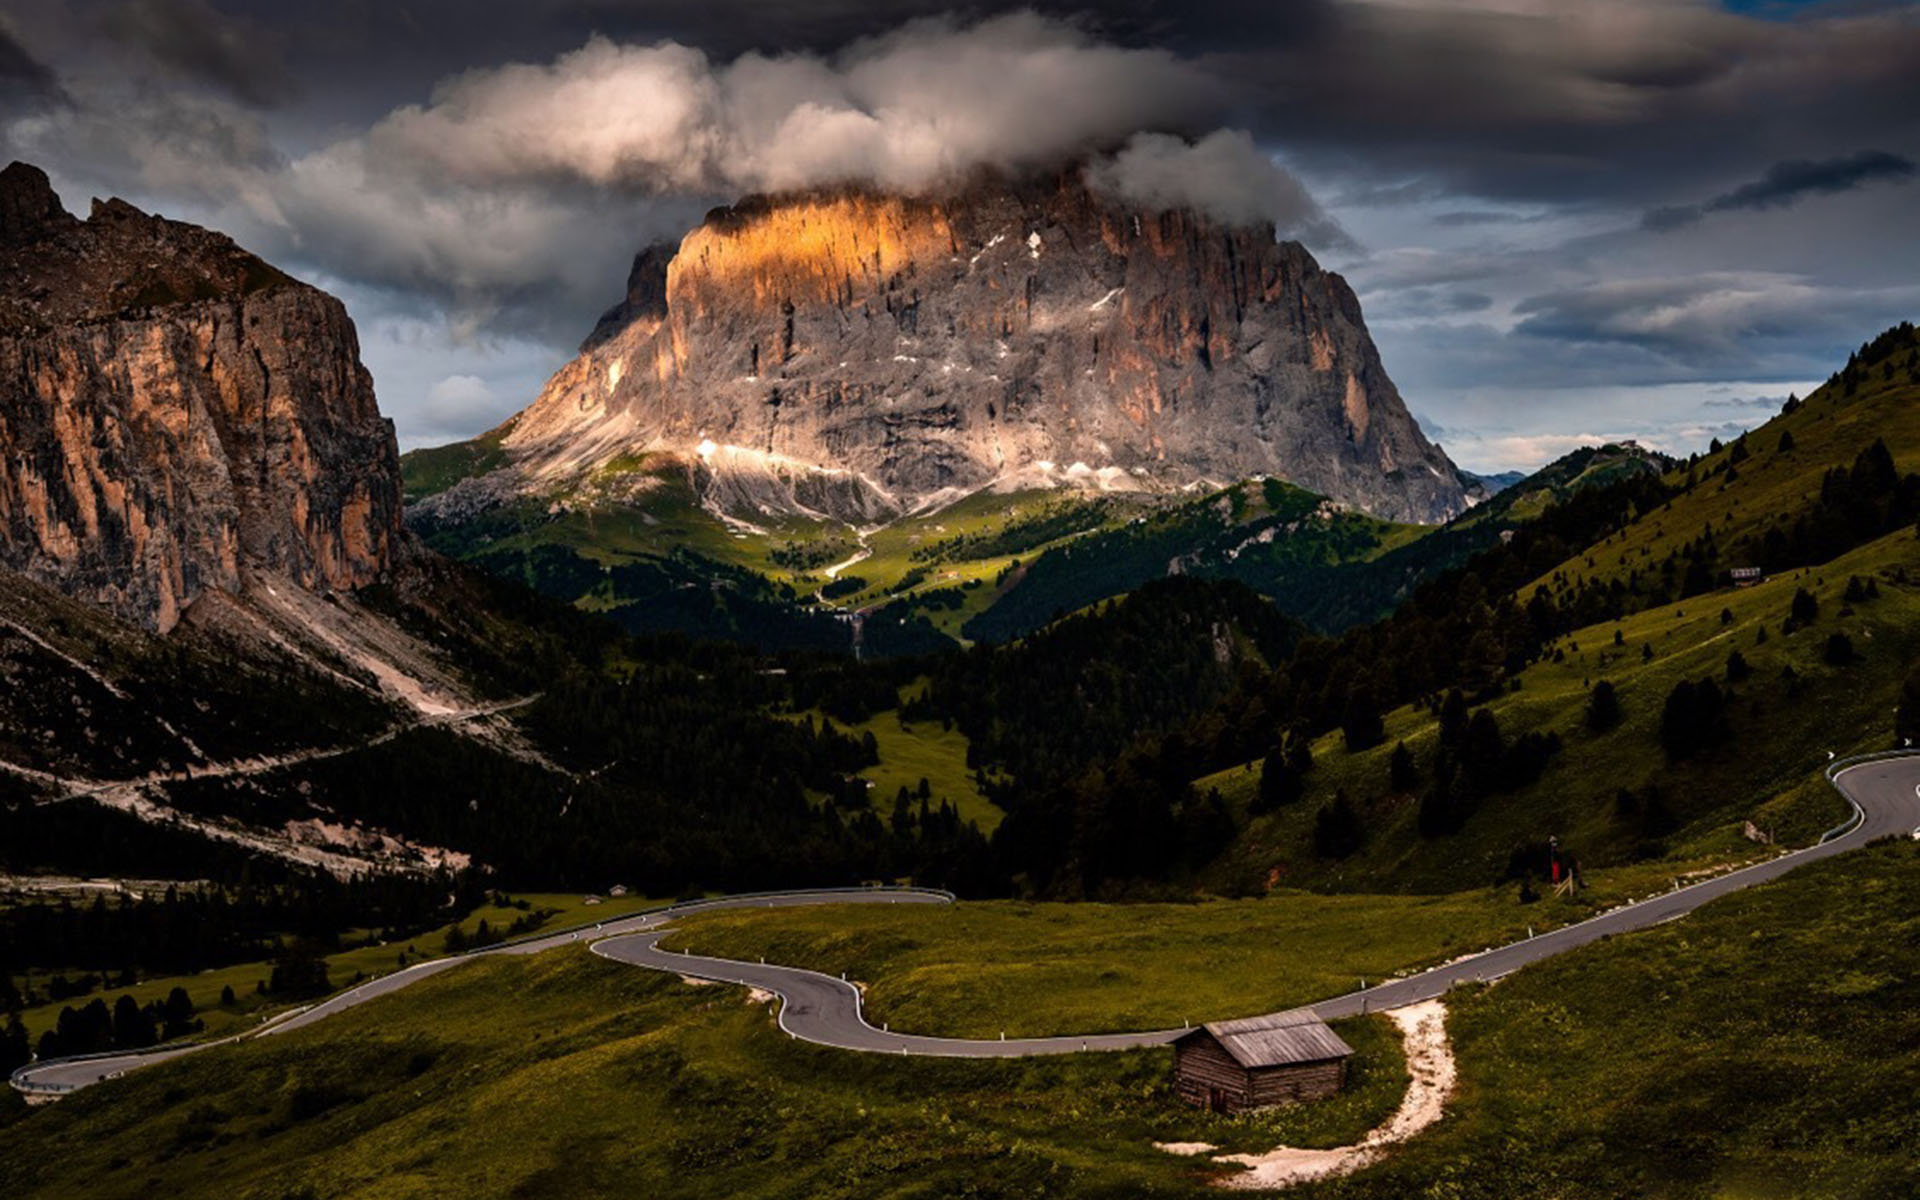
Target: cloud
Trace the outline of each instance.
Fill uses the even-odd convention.
[[[33,107],[41,105],[66,103],[67,97],[54,71],[27,50],[0,16],[0,103],[8,107]]]
[[[10,128],[14,152],[57,161],[81,179],[137,177],[148,194],[191,199],[206,218],[269,257],[311,264],[365,286],[428,299],[452,313],[455,336],[529,335],[571,345],[619,288],[621,266],[636,246],[682,234],[709,208],[748,193],[856,183],[912,192],[933,190],[987,167],[1019,172],[1121,147],[1102,167],[1120,193],[1205,209],[1231,221],[1271,220],[1291,232],[1329,243],[1339,232],[1296,181],[1242,133],[1218,132],[1191,143],[1175,135],[1206,124],[1223,110],[1218,81],[1170,52],[1105,44],[1078,24],[1018,13],[972,24],[929,18],[853,43],[833,55],[746,53],[726,63],[672,40],[633,46],[597,36],[549,61],[471,70],[443,80],[424,103],[399,106],[360,131],[294,155],[280,155],[244,96],[95,81],[81,112]],[[1174,132],[1127,140],[1143,128]]]
[[[268,108],[291,99],[296,92],[283,58],[282,39],[267,27],[223,13],[204,0],[122,0],[99,17],[99,27],[109,38],[140,51],[174,74],[205,83],[249,105]]]
[[[1704,408],[1721,408],[1741,410],[1777,410],[1785,403],[1786,393],[1777,395],[1764,395],[1740,397],[1710,398],[1701,402]]]
[[[1515,307],[1521,318],[1514,331],[1524,336],[1582,343],[1612,343],[1635,346],[1693,365],[1726,363],[1748,357],[1753,344],[1766,343],[1777,349],[1848,338],[1847,330],[1879,329],[1920,304],[1920,286],[1871,289],[1827,287],[1796,274],[1751,272],[1707,272],[1690,276],[1615,280],[1528,298]]]
[[[1134,206],[1152,209],[1191,209],[1239,226],[1270,222],[1282,233],[1318,244],[1346,244],[1346,237],[1310,196],[1303,185],[1256,146],[1249,133],[1239,130],[1219,130],[1193,142],[1166,134],[1136,133],[1119,152],[1096,160],[1084,170],[1089,186]]]
[[[1648,211],[1643,218],[1642,227],[1658,233],[1694,224],[1708,214],[1728,211],[1785,208],[1810,195],[1840,193],[1879,182],[1905,182],[1916,175],[1916,164],[1910,159],[1884,151],[1865,150],[1849,156],[1817,161],[1798,160],[1775,163],[1763,176],[1701,204],[1660,207]]]
[[[1147,129],[1185,130],[1222,109],[1223,92],[1207,73],[1163,50],[1121,48],[1100,42],[1073,24],[1015,13],[969,26],[932,18],[851,45],[834,56],[747,53],[723,65],[676,41],[624,46],[600,36],[546,64],[520,64],[465,73],[441,84],[428,105],[398,108],[364,138],[369,153],[393,165],[470,185],[558,178],[639,192],[784,190],[854,181],[910,191],[933,187],[981,166],[1017,169],[1058,162]]]

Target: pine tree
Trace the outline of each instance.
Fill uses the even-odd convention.
[[[122,994],[115,1003],[112,1018],[112,1042],[115,1048],[136,1049],[152,1045],[158,1039],[152,1018],[134,999],[130,994]]]
[[[1315,852],[1322,858],[1343,859],[1352,855],[1364,843],[1364,832],[1358,815],[1347,798],[1346,793],[1342,790],[1337,792],[1331,804],[1324,806],[1316,813],[1314,835]]]
[[[1589,696],[1586,714],[1586,722],[1589,728],[1596,732],[1606,732],[1618,726],[1622,716],[1615,686],[1609,680],[1602,680],[1595,684]]]
[[[1304,790],[1299,774],[1290,765],[1283,749],[1276,747],[1263,761],[1257,793],[1251,810],[1258,815],[1298,801]]]
[[[1377,704],[1370,689],[1362,685],[1350,690],[1342,721],[1342,729],[1345,746],[1349,753],[1358,753],[1378,745],[1384,738],[1384,724]]]
[[[0,1036],[0,1075],[7,1075],[30,1060],[31,1050],[28,1034],[17,1011],[9,1014],[4,1031]]]
[[[1805,588],[1797,588],[1790,604],[1790,620],[1795,627],[1803,626],[1818,620],[1819,606],[1817,598]]]
[[[1411,792],[1418,786],[1420,779],[1419,769],[1411,752],[1404,741],[1397,744],[1390,758],[1389,765],[1389,786],[1393,792],[1402,794]]]

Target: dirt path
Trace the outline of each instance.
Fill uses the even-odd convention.
[[[862,543],[862,548],[848,559],[825,568],[824,573],[829,580],[837,579],[840,573],[864,561],[872,555],[873,551],[864,544],[864,536],[857,533]]]
[[[156,772],[130,779],[104,781],[79,777],[64,777],[0,761],[0,769],[34,780],[55,793],[35,802],[43,806],[84,800],[127,813],[147,823],[169,825],[211,840],[239,845],[256,853],[319,868],[343,878],[383,865],[400,870],[433,871],[467,866],[471,859],[465,853],[410,842],[378,830],[325,822],[319,819],[292,821],[277,829],[253,827],[232,819],[213,819],[186,813],[165,803],[154,789],[168,783],[253,776],[356,753],[391,742],[406,732],[422,728],[485,722],[537,701],[537,695],[460,710],[418,715],[361,741]]]
[[[1445,1005],[1439,1000],[1429,1000],[1386,1013],[1401,1030],[1411,1080],[1402,1103],[1389,1120],[1352,1145],[1330,1149],[1304,1149],[1281,1146],[1267,1153],[1217,1156],[1215,1162],[1240,1164],[1251,1168],[1245,1173],[1224,1178],[1220,1185],[1237,1190],[1273,1190],[1306,1181],[1351,1173],[1377,1160],[1387,1147],[1408,1140],[1439,1120],[1455,1085],[1456,1068],[1445,1026]],[[1178,1150],[1162,1147],[1176,1153],[1194,1153],[1186,1144]]]

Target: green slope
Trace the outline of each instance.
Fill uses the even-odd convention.
[[[1471,1200],[1544,1195],[1566,1200],[1718,1200],[1887,1200],[1919,1194],[1920,1008],[1910,1003],[1920,936],[1920,846],[1905,841],[1803,868],[1781,881],[1717,901],[1680,923],[1606,942],[1542,965],[1459,1001],[1450,1020],[1462,1083],[1448,1119],[1375,1169],[1348,1181],[1302,1188],[1307,1200],[1398,1200],[1412,1195]]]
[[[1623,589],[1630,603],[1656,603],[1686,594],[1689,557],[1700,557],[1706,576],[1717,582],[1734,567],[1768,565],[1768,533],[1787,536],[1798,521],[1820,510],[1825,478],[1832,469],[1849,469],[1877,440],[1885,445],[1899,474],[1920,471],[1920,335],[1909,325],[1883,333],[1852,365],[1786,411],[1694,464],[1675,467],[1667,481],[1681,490],[1669,503],[1546,572],[1533,586],[1567,596],[1607,588]],[[1811,530],[1815,544],[1837,532],[1822,525]],[[1833,552],[1803,556],[1802,561],[1819,561]],[[1701,539],[1710,533],[1711,550]]]
[[[1210,1163],[1162,1154],[1152,1142],[1204,1140],[1234,1151],[1344,1144],[1379,1121],[1396,1105],[1405,1073],[1378,1017],[1340,1027],[1358,1052],[1350,1091],[1338,1101],[1234,1119],[1193,1112],[1172,1100],[1167,1050],[1003,1062],[905,1059],[816,1048],[787,1038],[736,988],[690,986],[568,949],[530,959],[479,961],[300,1032],[147,1069],[33,1113],[1,1107],[0,1171],[17,1197],[197,1195],[379,1199],[452,1195],[491,1197],[1198,1197],[1216,1194]],[[1461,1076],[1446,1119],[1359,1176],[1300,1188],[1310,1200],[1437,1196],[1482,1200],[1534,1194],[1572,1200],[1907,1196],[1920,1184],[1911,1098],[1920,1087],[1920,1011],[1908,1002],[1920,915],[1920,849],[1906,842],[1861,851],[1710,905],[1682,922],[1589,946],[1485,988],[1455,991],[1449,1023]]]
[[[1920,543],[1909,530],[1880,539],[1817,570],[1671,604],[1571,634],[1487,705],[1508,741],[1525,733],[1558,734],[1564,746],[1536,782],[1485,799],[1459,832],[1431,838],[1418,831],[1418,794],[1396,792],[1390,785],[1389,757],[1404,742],[1421,768],[1423,789],[1436,753],[1439,720],[1427,706],[1407,706],[1386,714],[1387,741],[1357,755],[1346,750],[1338,730],[1317,739],[1302,801],[1252,821],[1238,842],[1208,873],[1218,887],[1276,872],[1288,881],[1358,889],[1442,890],[1504,878],[1512,852],[1556,837],[1590,866],[1667,858],[1680,862],[1741,851],[1747,819],[1786,842],[1808,841],[1844,813],[1840,801],[1808,780],[1827,754],[1889,745],[1896,690],[1920,652]],[[1731,692],[1728,740],[1689,760],[1669,762],[1657,735],[1666,699],[1678,682],[1709,678]],[[1366,837],[1357,854],[1338,860],[1318,856],[1312,846],[1317,809],[1343,792],[1359,813]],[[1592,684],[1604,679],[1616,686],[1624,719],[1617,728],[1595,733],[1585,719]],[[1257,787],[1257,764],[1200,780],[1244,806]],[[1819,598],[1821,617],[1792,634],[1781,632],[1796,590],[1804,588]],[[1826,640],[1837,632],[1850,638],[1858,658],[1843,667],[1826,662]],[[1879,598],[1848,603],[1843,595],[1852,577],[1875,580]],[[1728,658],[1735,650],[1746,660],[1751,674],[1740,683],[1727,682]],[[1644,804],[1650,788],[1659,792],[1659,806]],[[1642,803],[1623,806],[1622,788]]]

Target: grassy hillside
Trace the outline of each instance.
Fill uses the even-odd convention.
[[[1519,480],[1473,508],[1450,524],[1457,529],[1480,525],[1509,525],[1535,518],[1549,506],[1586,489],[1605,486],[1625,478],[1647,474],[1663,474],[1676,466],[1671,458],[1646,450],[1632,441],[1579,448]]]
[[[1253,1118],[1216,1118],[1179,1107],[1168,1089],[1168,1050],[1011,1062],[906,1059],[845,1053],[789,1040],[737,988],[695,987],[568,949],[533,959],[476,962],[305,1030],[148,1069],[18,1119],[0,1140],[0,1172],[15,1197],[210,1195],[246,1197],[624,1197],[1193,1196],[1195,1168],[1153,1148],[1153,1140],[1201,1138],[1252,1148],[1277,1138],[1333,1145],[1358,1135],[1394,1107],[1403,1077],[1394,1040],[1376,1017],[1342,1027],[1359,1051],[1354,1089],[1336,1103]]]
[[[1373,557],[1424,532],[1420,527],[1397,526],[1333,505],[1317,495],[1277,480],[1258,480],[1162,507],[1113,530],[1088,535],[1048,551],[1023,568],[993,605],[965,626],[968,638],[1001,642],[1033,632],[1061,615],[1132,590],[1149,581],[1176,573],[1237,580],[1275,598],[1287,610],[1289,580],[1305,570]]]
[[[463,480],[484,474],[506,463],[507,456],[502,444],[506,433],[505,427],[467,441],[413,451],[402,457],[404,500],[410,503],[447,490]]]
[[[361,978],[386,974],[402,964],[443,957],[448,935],[455,927],[471,938],[484,920],[496,932],[531,914],[540,914],[539,928],[551,930],[613,918],[668,903],[663,900],[632,896],[605,899],[590,906],[577,894],[539,893],[512,897],[529,908],[487,903],[447,926],[394,942],[360,945],[325,955],[330,984],[339,989]],[[174,987],[185,988],[209,1039],[257,1025],[260,1020],[291,1005],[286,999],[263,994],[257,989],[271,978],[273,963],[258,960],[187,974],[142,978],[131,987],[105,986],[79,997],[33,1005],[19,1011],[31,1040],[54,1027],[63,1007],[80,1007],[98,995],[112,1005],[120,995],[131,995],[140,1006],[163,1000]],[[74,968],[45,968],[27,972],[21,981],[43,994],[48,980],[58,973],[74,979],[88,973]],[[223,989],[232,988],[236,1003],[230,1006],[220,1003]]]
[[[1350,1142],[1392,1109],[1405,1082],[1395,1045],[1377,1017],[1340,1026],[1357,1053],[1352,1087],[1339,1101],[1235,1119],[1193,1112],[1172,1100],[1167,1050],[1005,1062],[909,1059],[838,1052],[789,1040],[736,988],[694,987],[568,949],[532,959],[473,963],[306,1030],[149,1069],[30,1113],[1,1110],[0,1171],[18,1197],[220,1195],[248,1198],[553,1197],[1203,1197],[1215,1168],[1155,1150],[1153,1141],[1204,1140],[1234,1151]],[[1300,1189],[1311,1200],[1444,1196],[1483,1200],[1533,1194],[1573,1200],[1908,1196],[1918,1186],[1911,1098],[1920,1088],[1920,1012],[1907,1002],[1920,915],[1920,847],[1900,842],[1857,853],[1708,906],[1684,921],[1585,948],[1488,988],[1455,991],[1451,1021],[1461,1080],[1446,1120],[1357,1177]]]
[[[867,1017],[915,1033],[992,1038],[1160,1028],[1274,1011],[1352,990],[1361,978],[1380,980],[1584,917],[1593,911],[1593,897],[1571,898],[1522,908],[1508,896],[1489,889],[1434,897],[1278,894],[1262,899],[1194,904],[970,903],[938,908],[921,906],[722,911],[685,919],[664,943],[672,949],[804,966],[867,983]],[[1640,883],[1623,877],[1608,886]]]
[[[1748,819],[1784,843],[1807,842],[1842,816],[1845,807],[1814,775],[1828,754],[1891,745],[1893,708],[1900,683],[1920,653],[1920,542],[1910,529],[1878,540],[1819,569],[1780,576],[1752,588],[1717,591],[1575,632],[1525,669],[1487,707],[1507,740],[1529,733],[1558,735],[1562,745],[1536,782],[1485,798],[1458,832],[1430,838],[1418,830],[1419,795],[1430,785],[1439,732],[1438,715],[1421,704],[1387,713],[1385,742],[1361,753],[1348,753],[1339,730],[1317,739],[1302,801],[1257,818],[1210,874],[1216,886],[1272,874],[1289,883],[1357,889],[1436,891],[1503,879],[1514,851],[1556,838],[1588,865],[1670,860],[1681,870],[1697,861],[1752,849],[1741,834]],[[1710,679],[1729,696],[1726,740],[1678,762],[1669,759],[1658,736],[1667,698],[1679,682]],[[1359,814],[1365,837],[1357,852],[1341,860],[1314,853],[1316,812],[1343,792]],[[1618,727],[1596,732],[1586,718],[1593,687],[1604,679],[1615,687],[1622,715]],[[1258,785],[1257,763],[1202,779],[1245,809]],[[1412,791],[1393,788],[1389,758],[1404,742],[1422,775]],[[1819,617],[1791,633],[1784,631],[1795,593],[1802,589],[1818,599]],[[1854,660],[1840,666],[1828,660],[1828,641],[1836,634],[1851,640]],[[1848,602],[1846,589],[1851,579],[1873,580],[1878,597]],[[1729,658],[1736,650],[1748,666],[1744,678],[1728,680]]]
[[[1677,466],[1668,476],[1669,483],[1684,489],[1668,503],[1555,567],[1522,592],[1523,598],[1539,587],[1562,593],[1613,588],[1654,601],[1685,594],[1689,549],[1704,550],[1703,538],[1712,542],[1712,555],[1701,554],[1711,579],[1734,567],[1767,565],[1769,531],[1784,537],[1800,518],[1819,507],[1825,475],[1834,468],[1848,468],[1877,440],[1884,443],[1899,474],[1920,471],[1920,339],[1910,325],[1881,336],[1871,363],[1849,367],[1789,409],[1694,464]]]
[[[1719,900],[1678,924],[1606,942],[1540,965],[1476,995],[1461,994],[1450,1023],[1459,1054],[1461,1089],[1447,1120],[1375,1169],[1346,1182],[1300,1189],[1309,1200],[1386,1200],[1435,1195],[1480,1200],[1514,1197],[1805,1200],[1909,1197],[1920,1193],[1915,1096],[1920,1094],[1920,1009],[1910,1003],[1920,937],[1920,845],[1900,841],[1808,867],[1779,882]]]
[[[959,731],[941,726],[938,722],[905,720],[896,709],[846,727],[855,738],[872,733],[880,762],[859,772],[872,783],[873,803],[889,813],[900,790],[904,788],[917,800],[923,780],[935,805],[944,800],[954,803],[961,820],[975,822],[984,834],[994,831],[1004,814],[980,789],[968,765],[968,739]]]

